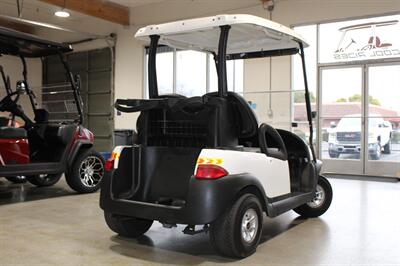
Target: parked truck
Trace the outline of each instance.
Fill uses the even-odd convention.
[[[361,150],[362,131],[361,130],[361,114],[354,114],[352,115],[347,115],[341,118],[338,124],[333,128],[329,134],[329,154],[330,158],[337,158],[342,154],[360,154]],[[387,154],[391,154],[391,146],[392,126],[390,122],[383,119],[380,115],[372,114],[368,119],[368,152],[371,159],[376,160],[380,159],[382,153]]]

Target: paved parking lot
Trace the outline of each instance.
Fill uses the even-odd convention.
[[[400,144],[392,144],[392,150],[391,154],[382,154],[380,161],[389,161],[400,162]],[[328,143],[323,141],[322,146],[322,159],[329,159],[328,147]],[[340,155],[339,159],[359,159],[359,155],[357,154],[344,154]]]

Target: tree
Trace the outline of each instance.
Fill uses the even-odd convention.
[[[381,104],[379,100],[375,98],[372,97],[374,96],[369,96],[369,103],[374,105],[381,106]]]
[[[353,95],[349,97],[348,96],[348,101],[351,102],[361,102],[362,96],[359,94],[355,94]]]
[[[296,91],[294,94],[293,99],[294,97],[294,103],[303,103],[305,102],[305,98],[304,93],[303,91]],[[316,101],[316,97],[314,96],[313,92],[310,92],[310,96],[311,102],[315,102]]]
[[[337,102],[361,102],[362,98],[362,95],[360,94],[355,94],[347,98],[340,98],[335,101]],[[381,106],[381,104],[379,100],[370,95],[368,98],[369,98],[369,103],[374,105]]]

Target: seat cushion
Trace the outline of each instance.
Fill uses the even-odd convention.
[[[5,139],[20,139],[27,138],[27,133],[25,129],[21,128],[2,127],[0,127],[0,138]]]

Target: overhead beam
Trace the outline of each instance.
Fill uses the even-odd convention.
[[[54,5],[59,7],[78,12],[91,16],[106,20],[115,23],[123,25],[129,25],[130,21],[129,20],[130,13],[129,8],[109,1],[103,0],[39,0],[39,1]]]

